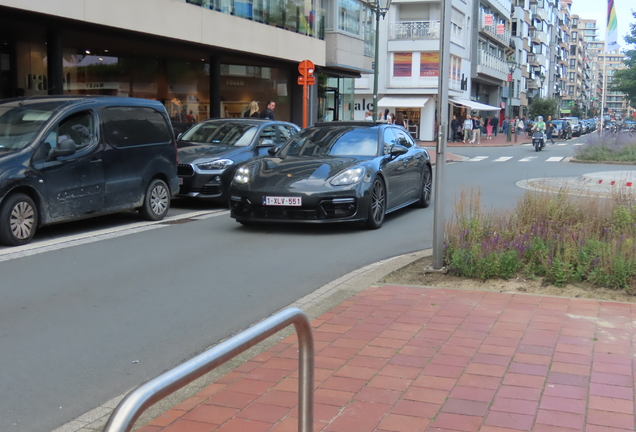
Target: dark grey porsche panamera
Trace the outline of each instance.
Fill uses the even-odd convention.
[[[382,226],[386,214],[410,205],[424,208],[430,206],[432,186],[432,169],[428,152],[418,146],[403,128],[382,123],[360,122],[331,122],[320,124],[304,129],[284,144],[271,150],[270,156],[248,161],[237,168],[229,191],[231,216],[243,224],[270,222],[325,223],[346,222],[364,222],[371,230]]]

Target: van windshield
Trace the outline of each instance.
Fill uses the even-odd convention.
[[[16,101],[0,104],[0,152],[17,151],[27,146],[31,143],[33,138],[61,104],[58,102],[51,102],[23,105],[18,101]]]

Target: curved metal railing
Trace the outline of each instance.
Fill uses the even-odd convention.
[[[313,397],[314,375],[314,346],[312,332],[309,320],[303,311],[297,308],[288,308],[276,314],[207,350],[176,367],[141,385],[126,396],[118,405],[110,417],[103,432],[129,432],[143,411],[155,403],[241,353],[291,324],[295,327],[298,336],[299,348],[299,380],[298,395],[299,413],[298,422],[299,432],[313,432]]]

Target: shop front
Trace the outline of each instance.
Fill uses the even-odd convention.
[[[435,121],[436,99],[433,95],[416,96],[412,95],[394,95],[381,97],[378,102],[378,118],[388,110],[394,119],[396,115],[401,112],[404,116],[407,122],[407,131],[415,140],[430,141],[434,141]]]
[[[193,46],[176,42],[163,43],[156,37],[139,38],[133,42],[119,32],[115,34],[102,29],[103,33],[74,30],[52,32],[44,27],[32,26],[22,34],[17,23],[10,34],[0,31],[0,98],[53,95],[99,95],[143,98],[162,101],[178,131],[188,127],[190,123],[217,117],[242,117],[251,101],[257,101],[262,112],[268,101],[276,102],[275,114],[277,119],[300,122],[300,110],[291,108],[301,101],[302,89],[292,81],[297,64],[280,60],[264,60],[255,56],[215,51],[213,47]]]

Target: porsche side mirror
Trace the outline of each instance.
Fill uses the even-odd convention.
[[[271,147],[268,150],[268,154],[272,156],[276,156],[274,155],[279,151],[282,146],[283,145],[279,145]]]
[[[402,155],[406,154],[409,150],[405,147],[400,145],[394,145],[391,149],[390,153],[391,157],[395,158]]]

